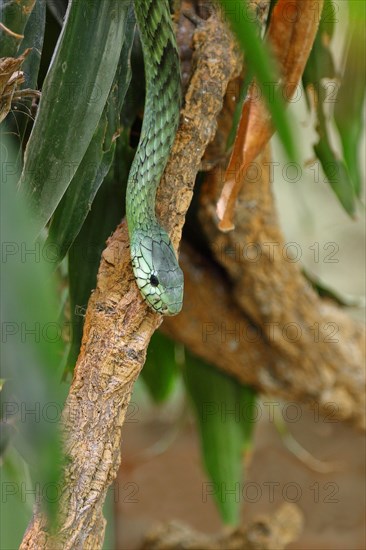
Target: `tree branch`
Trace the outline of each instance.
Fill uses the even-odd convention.
[[[152,334],[161,322],[161,317],[148,309],[137,289],[130,264],[129,247],[126,224],[122,223],[110,239],[102,256],[96,289],[90,298],[87,310],[81,349],[63,416],[65,453],[67,457],[57,534],[49,534],[46,518],[37,509],[21,545],[22,549],[72,549],[79,548],[96,550],[102,546],[105,523],[102,511],[107,489],[116,476],[120,461],[121,428],[123,424],[133,385],[145,361],[146,351]],[[216,119],[222,107],[223,98],[228,82],[238,70],[238,57],[229,32],[214,11],[208,21],[198,29],[195,35],[195,70],[187,92],[179,130],[158,196],[160,217],[165,227],[171,232],[173,242],[177,247],[186,211],[190,202],[196,174],[206,147],[216,132]]]
[[[285,354],[274,345],[275,333],[267,335],[267,331],[252,322],[239,305],[233,293],[232,283],[225,277],[214,262],[207,260],[186,243],[182,244],[180,262],[184,272],[185,282],[184,308],[178,317],[166,318],[160,328],[165,334],[182,343],[191,351],[213,365],[236,378],[243,383],[254,386],[262,393],[285,400],[314,404],[326,414],[332,414],[332,418],[342,420],[347,419],[360,428],[364,425],[364,391],[362,363],[355,360],[348,361],[347,369],[336,357],[331,363],[325,365],[327,369],[332,369],[332,376],[327,378],[320,375],[318,370],[322,369],[327,358],[318,353],[316,374],[306,368],[307,363],[294,361],[292,357]],[[362,328],[341,310],[328,301],[322,301],[322,308],[342,326],[342,334],[349,334],[358,353],[358,358],[362,352]],[[349,348],[347,341],[343,345],[345,350]],[[334,391],[335,380],[338,391]],[[314,345],[320,351],[319,344]],[[332,396],[327,401],[327,395]]]
[[[271,157],[268,146],[248,171],[238,199],[235,220],[236,231],[222,234],[217,228],[214,208],[220,191],[222,171],[218,168],[210,172],[202,196],[201,214],[204,230],[217,260],[225,269],[233,285],[233,297],[246,316],[252,320],[270,344],[273,351],[281,355],[282,361],[278,363],[276,376],[283,386],[289,388],[289,397],[300,401],[316,400],[325,411],[331,402],[337,405],[337,418],[352,420],[358,427],[365,428],[365,370],[365,326],[352,320],[346,312],[328,300],[321,299],[302,274],[300,264],[291,254],[296,248],[287,246],[279,226],[271,186]]]
[[[174,550],[178,549],[185,550],[203,549],[208,550],[282,550],[290,543],[297,539],[302,529],[303,519],[300,510],[293,504],[283,504],[272,516],[264,515],[257,518],[245,528],[229,529],[217,535],[210,536],[194,531],[184,524],[174,522],[154,528],[146,537],[141,550]]]

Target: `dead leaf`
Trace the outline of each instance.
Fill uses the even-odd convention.
[[[297,87],[303,72],[315,38],[318,27],[323,4],[323,0],[295,0],[291,2],[287,0],[278,0],[273,10],[266,39],[276,61],[280,77],[277,83],[281,88],[285,101],[290,101]],[[243,183],[245,172],[263,149],[275,131],[272,124],[270,115],[264,100],[258,97],[258,86],[255,80],[251,84],[247,97],[244,102],[232,154],[225,175],[223,188],[217,204],[217,214],[220,221],[219,228],[223,231],[231,231],[234,227],[233,218],[236,199]]]
[[[23,72],[19,70],[25,59],[32,49],[28,47],[23,54],[16,58],[8,57],[0,58],[0,123],[4,120],[10,110],[12,100],[14,93],[20,84],[24,82],[24,77]]]

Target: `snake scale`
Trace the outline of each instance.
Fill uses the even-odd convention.
[[[146,93],[144,115],[140,139],[130,171],[127,185],[126,210],[131,252],[131,258],[135,279],[142,295],[152,309],[161,314],[173,315],[181,311],[183,296],[183,274],[180,268],[169,236],[156,219],[155,210],[156,190],[166,165],[178,127],[181,98],[180,65],[168,0],[134,0],[134,8],[141,39],[145,67]]]

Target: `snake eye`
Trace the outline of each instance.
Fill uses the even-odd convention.
[[[159,285],[159,281],[157,277],[155,276],[157,275],[152,274],[150,277],[150,282],[152,286],[157,287]]]

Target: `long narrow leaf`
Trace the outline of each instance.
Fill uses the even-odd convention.
[[[73,370],[80,348],[84,319],[83,315],[91,292],[95,287],[98,268],[102,251],[105,247],[106,240],[123,217],[125,210],[125,195],[129,171],[133,156],[133,151],[130,146],[130,140],[131,126],[143,104],[144,99],[143,72],[142,53],[139,41],[134,39],[131,55],[132,75],[131,83],[123,100],[123,106],[121,112],[121,126],[120,135],[116,142],[116,150],[112,166],[96,196],[89,213],[79,233],[69,251],[69,272],[71,323],[72,325],[71,344],[66,367],[67,371]],[[122,96],[118,102],[122,105]]]
[[[6,136],[2,136],[1,150],[4,155],[3,175],[4,179],[1,186],[1,232],[4,245],[2,263],[2,296],[1,303],[2,325],[2,347],[1,352],[2,374],[12,386],[11,399],[0,391],[1,408],[8,423],[14,422],[16,433],[13,443],[30,465],[33,481],[38,484],[41,494],[46,484],[58,482],[60,469],[60,452],[58,426],[63,405],[64,396],[61,391],[59,368],[63,350],[62,329],[58,321],[58,309],[56,299],[56,286],[50,272],[50,266],[30,238],[32,230],[28,209],[20,197],[15,195],[17,166],[14,154]],[[54,511],[58,499],[44,503]],[[59,486],[54,485],[58,491]]]
[[[18,51],[19,46],[23,38],[23,33],[30,15],[33,9],[36,0],[9,0],[7,1],[2,1],[0,5],[0,57],[15,57]]]
[[[296,154],[288,116],[285,109],[284,102],[279,89],[274,88],[278,78],[272,56],[269,50],[268,45],[263,42],[258,35],[256,26],[251,19],[249,15],[247,2],[235,0],[220,0],[226,16],[230,22],[245,56],[246,60],[257,79],[276,128],[286,151],[290,158],[295,158]]]
[[[308,95],[308,104],[310,108],[313,101],[316,110],[317,118],[317,131],[320,139],[314,146],[314,151],[320,162],[329,184],[339,200],[342,206],[349,215],[353,217],[355,210],[355,188],[346,165],[337,155],[331,145],[328,123],[328,115],[324,106],[329,102],[329,93],[325,79],[335,79],[336,72],[331,51],[329,46],[334,27],[328,23],[330,0],[325,0],[318,32],[303,75],[303,83]],[[347,103],[349,103],[352,90],[348,88]],[[334,91],[334,83],[331,89],[331,98]]]
[[[360,197],[362,189],[362,178],[360,168],[360,144],[362,136],[363,125],[362,112],[366,89],[365,72],[365,52],[366,6],[364,2],[349,1],[350,17],[350,37],[344,72],[337,98],[334,115],[336,124],[338,128],[342,144],[344,159],[355,189],[356,196]],[[353,85],[350,91],[350,81]]]
[[[185,380],[187,389],[192,399],[196,413],[198,427],[200,431],[203,459],[210,481],[202,491],[205,496],[212,495],[215,500],[224,522],[233,525],[238,524],[240,515],[241,489],[244,465],[243,461],[244,453],[248,451],[252,437],[252,412],[254,400],[254,391],[249,388],[245,388],[234,379],[207,365],[198,358],[188,355],[185,368]]]
[[[35,220],[35,238],[48,221],[68,187],[80,164],[91,141],[106,103],[116,71],[124,39],[124,24],[130,3],[129,1],[111,0],[104,2],[82,2],[73,0],[69,6],[64,24],[51,65],[43,86],[42,97],[34,126],[26,150],[24,167],[20,181],[20,188],[31,204]]]
[[[321,163],[323,170],[328,182],[345,210],[351,216],[353,216],[355,211],[355,196],[353,187],[347,167],[341,159],[337,158],[329,143],[327,136],[323,135],[320,139],[317,144],[314,145],[314,150]]]
[[[178,370],[175,357],[175,343],[171,340],[159,332],[155,332],[150,342],[145,363],[142,372],[142,377],[152,397],[156,403],[162,403],[170,396],[177,380]]]
[[[273,74],[271,80],[264,83],[260,80],[253,80],[243,104],[242,112],[230,160],[225,173],[225,182],[217,206],[217,214],[220,221],[219,226],[224,232],[234,228],[234,210],[237,198],[243,183],[243,176],[250,165],[264,148],[276,129],[276,123],[280,125],[278,129],[280,136],[284,128],[278,117],[278,113],[284,113],[284,105],[277,102],[275,94],[270,104],[258,96],[258,81],[262,90],[265,83],[267,92],[270,85],[281,90],[287,101],[291,100],[300,80],[315,38],[318,26],[318,21],[314,16],[314,2],[297,0],[293,5],[297,9],[298,17],[286,22],[288,7],[288,0],[278,0],[272,11],[269,25],[266,36],[266,43],[270,49],[272,60],[272,73],[274,73],[273,66],[278,68],[277,76]],[[234,20],[250,23],[243,12],[242,16]],[[257,72],[249,59],[249,71]],[[317,0],[316,5],[321,8],[323,0]],[[272,115],[272,121],[270,116],[269,111]]]
[[[95,133],[91,141],[82,161],[56,211],[50,226],[47,245],[53,245],[57,253],[58,261],[61,261],[79,232],[90,209],[96,194],[110,168],[114,156],[116,140],[121,130],[119,121],[121,110],[131,78],[130,54],[134,36],[135,28],[132,5],[129,16],[125,21],[125,40],[123,45],[118,69],[104,110]]]
[[[36,90],[39,70],[43,45],[45,27],[46,13],[46,4],[45,0],[36,0],[35,4],[26,26],[24,33],[24,38],[19,47],[19,53],[23,53],[28,48],[32,48],[29,54],[26,58],[22,66],[22,71],[24,72],[25,80],[20,89],[29,89]],[[26,98],[21,101],[21,111],[16,118],[17,122],[17,130],[19,133],[20,140],[23,140],[24,134],[30,117],[29,113],[32,102],[31,99]]]

